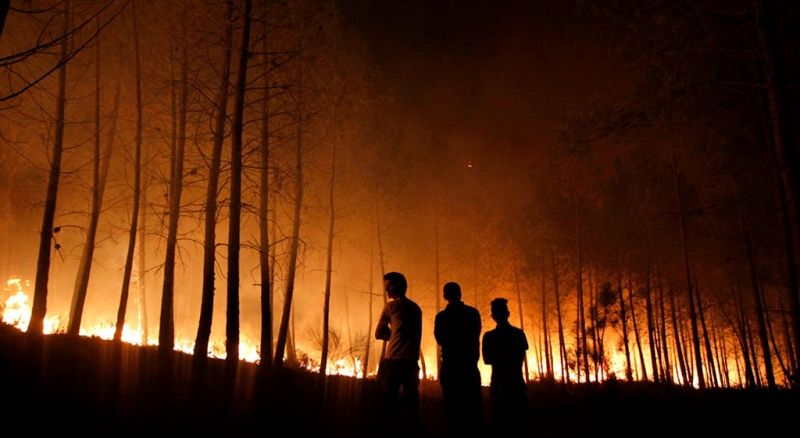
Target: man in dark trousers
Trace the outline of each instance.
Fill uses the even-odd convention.
[[[476,308],[467,305],[461,301],[461,289],[458,283],[450,282],[443,287],[444,299],[448,302],[447,307],[436,315],[434,330],[435,339],[441,347],[441,356],[442,360],[439,379],[442,389],[447,419],[451,431],[473,431],[482,425],[481,379],[477,364],[480,353],[481,316]]]
[[[519,427],[527,406],[527,388],[522,373],[522,367],[528,344],[524,332],[518,328],[511,326],[508,320],[510,315],[506,298],[496,298],[491,303],[491,316],[497,324],[496,328],[484,334],[482,348],[483,358],[485,363],[492,366],[492,371],[490,387],[490,398],[494,427],[500,431],[512,431]]]
[[[407,414],[407,427],[413,430],[419,428],[419,371],[418,362],[422,331],[422,312],[418,305],[406,297],[407,281],[403,274],[395,272],[384,274],[384,288],[390,300],[384,307],[376,327],[375,338],[388,341],[384,358],[380,362],[378,377],[382,384],[385,392],[385,413],[389,422],[388,427],[403,429],[404,425],[397,420],[399,391],[402,388]]]

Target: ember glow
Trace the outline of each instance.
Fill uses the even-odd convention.
[[[29,296],[25,289],[30,287],[30,281],[24,281],[20,278],[9,278],[3,291],[5,298],[2,310],[2,322],[13,326],[21,331],[26,332],[30,321],[31,309],[29,302]],[[82,325],[79,336],[94,337],[106,340],[113,340],[115,332],[115,326],[113,322],[108,321],[89,325]],[[341,359],[329,364],[327,374],[332,375],[340,375],[361,378],[361,362],[357,359],[355,365],[350,361]],[[260,359],[260,354],[255,342],[243,337],[240,341],[239,350],[239,358],[247,362],[258,363]],[[132,345],[142,345],[142,329],[129,326],[126,322],[123,329],[122,341]],[[61,315],[48,315],[45,320],[44,334],[51,334],[64,332]],[[191,355],[194,351],[194,341],[182,339],[178,339],[175,344],[175,350]],[[224,345],[217,343],[212,343],[209,347],[208,356],[219,359],[226,359]],[[149,337],[147,345],[158,346],[158,337]],[[309,371],[318,372],[319,366],[315,368],[309,367]]]
[[[31,312],[27,290],[31,286],[29,281],[16,277],[7,279],[3,293],[5,297],[1,322],[11,325],[24,332],[27,331]],[[326,374],[362,378],[363,366],[361,358],[346,357],[337,359],[328,363]],[[621,349],[616,348],[606,352],[607,369],[603,371],[600,381],[606,380],[610,375],[622,380],[626,374],[625,355]],[[113,340],[115,329],[114,323],[110,321],[81,326],[80,336],[95,337],[106,340]],[[259,363],[260,357],[257,342],[247,338],[241,338],[239,348],[240,359],[252,363]],[[420,369],[420,377],[435,381],[437,377],[435,363],[436,357],[435,350],[425,350],[426,374]],[[121,341],[133,345],[142,345],[142,329],[125,324]],[[537,357],[534,351],[529,350],[527,356],[529,370],[528,378],[532,380],[544,378],[537,370],[544,359]],[[50,334],[64,332],[61,315],[46,316],[44,334]],[[220,342],[211,342],[207,356],[219,359],[226,359],[224,344]],[[175,350],[191,355],[194,350],[194,341],[185,339],[176,339]],[[491,368],[480,361],[479,368],[483,385],[488,386],[491,374]],[[309,372],[319,373],[319,364],[312,360],[304,366]],[[556,360],[552,371],[557,381],[562,372],[562,366]],[[578,380],[574,365],[565,371],[570,381]],[[158,336],[150,336],[146,345],[158,346]],[[743,385],[733,374],[730,378],[735,385]],[[598,381],[593,370],[589,377],[589,381]],[[618,340],[613,341],[609,339],[607,345],[615,345]],[[698,388],[698,381],[695,377],[692,385]],[[368,375],[373,377],[377,371],[373,369]],[[550,348],[558,348],[557,343]],[[732,362],[736,358],[727,358]],[[574,348],[570,343],[569,348]],[[677,379],[681,382],[679,375]]]
[[[29,324],[32,307],[29,303],[29,297],[24,288],[30,285],[26,280],[23,284],[22,278],[8,278],[4,291],[7,296],[4,302],[2,317],[2,322],[11,325],[24,332],[27,330]],[[43,330],[45,334],[49,334],[58,332],[61,325],[61,318],[57,315],[50,315],[45,318]]]

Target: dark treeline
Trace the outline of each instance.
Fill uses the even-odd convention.
[[[537,163],[529,182],[531,198],[509,229],[520,246],[532,280],[539,275],[548,300],[543,331],[572,345],[547,341],[543,357],[557,357],[555,366],[546,360],[541,372],[556,379],[586,381],[623,373],[628,378],[667,382],[690,382],[700,387],[795,385],[797,370],[798,313],[797,266],[798,218],[795,212],[798,162],[793,131],[797,113],[787,96],[798,66],[791,52],[796,46],[790,29],[797,12],[778,2],[711,2],[652,2],[636,6],[621,1],[587,12],[599,16],[614,15],[617,25],[608,31],[619,38],[616,56],[623,58],[632,69],[623,73],[631,78],[630,93],[612,103],[603,102],[569,115],[561,130],[564,148]],[[559,294],[573,303],[566,309],[558,309]],[[573,375],[564,374],[565,362]],[[619,335],[608,339],[611,330]]]

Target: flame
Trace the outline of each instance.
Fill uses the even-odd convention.
[[[24,332],[27,331],[32,311],[32,307],[28,304],[29,298],[24,290],[22,278],[11,278],[6,281],[5,292],[11,294],[4,304],[2,318],[2,322],[11,325]],[[43,332],[46,334],[56,333],[59,329],[61,325],[61,319],[59,315],[52,315],[45,318],[44,322]],[[29,281],[25,281],[24,285],[30,287]]]
[[[15,277],[7,279],[3,292],[7,297],[2,306],[2,322],[25,332],[28,328],[32,310],[29,297],[25,290],[31,286],[29,281]],[[327,365],[326,374],[362,378],[363,364],[360,357],[347,356],[333,359]],[[80,327],[80,336],[97,337],[106,340],[113,340],[116,328],[114,323],[109,320]],[[607,376],[612,374],[618,378],[625,376],[626,360],[624,353],[615,349],[610,349],[605,352],[608,363]],[[259,363],[260,353],[257,341],[242,337],[239,346],[239,359],[252,363]],[[143,332],[141,328],[136,328],[125,324],[123,328],[122,341],[132,345],[143,346]],[[44,321],[43,334],[49,334],[63,332],[61,315],[47,315]],[[424,354],[427,367],[425,376],[420,372],[420,378],[425,377],[429,380],[436,380],[435,350],[426,349]],[[226,359],[225,343],[212,341],[209,345],[208,356],[219,359]],[[175,342],[174,350],[193,355],[195,341],[179,337]],[[533,379],[538,376],[538,359],[530,349],[527,354],[529,366],[529,378]],[[488,385],[492,369],[481,361],[478,363],[483,385]],[[302,365],[307,371],[319,373],[319,363],[310,359]],[[562,373],[560,361],[554,358],[552,374],[558,381]],[[147,338],[146,346],[158,346],[158,338]],[[568,380],[574,381],[577,377],[573,369],[567,369]],[[735,374],[730,377],[732,383],[741,385]],[[675,383],[682,383],[681,376],[674,374]],[[698,387],[698,377],[694,376],[693,386]],[[596,376],[592,372],[589,378],[593,382]],[[375,375],[375,370],[368,372],[369,377]],[[735,363],[736,358],[727,358],[730,362]],[[636,357],[632,354],[630,358],[636,362]],[[613,345],[609,340],[608,345]]]
[[[340,358],[329,362],[326,367],[326,375],[335,375],[359,378],[361,378],[363,366],[360,358]],[[309,363],[306,367],[307,370],[315,373],[319,372],[320,365],[317,363]]]
[[[31,287],[29,282],[15,277],[7,280],[4,291],[8,296],[2,308],[2,322],[12,326],[23,332],[27,331],[32,311],[29,296],[24,289]],[[113,340],[116,329],[115,323],[110,320],[82,326],[79,331],[80,336],[100,338],[106,340]],[[243,336],[239,344],[239,356],[241,360],[253,363],[258,363],[260,359],[260,352],[256,342]],[[143,346],[143,329],[133,327],[126,323],[123,327],[122,341],[132,345]],[[328,373],[355,376],[360,376],[360,368],[347,365],[343,359],[328,367]],[[61,315],[50,315],[45,318],[43,333],[48,334],[63,332]],[[193,354],[195,344],[193,340],[179,338],[175,340],[175,350],[188,354]],[[208,356],[214,358],[225,359],[227,355],[223,343],[211,342],[209,346]],[[158,338],[149,337],[146,343],[149,347],[158,345]]]

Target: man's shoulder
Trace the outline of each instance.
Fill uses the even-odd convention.
[[[465,305],[465,312],[470,314],[474,316],[480,317],[480,313],[477,308],[467,305]]]
[[[405,306],[409,309],[414,310],[412,311],[417,312],[421,313],[421,309],[418,304],[414,302],[414,301],[407,297],[403,300]]]
[[[468,305],[462,301],[455,303],[451,303],[446,306],[440,313],[446,312],[450,314],[456,314],[461,315],[465,314],[474,315],[480,315],[479,311],[474,307]]]
[[[507,336],[516,336],[523,335],[524,337],[524,331],[518,327],[512,325],[508,325],[504,327],[503,328],[503,333]]]
[[[520,328],[516,327],[512,327],[514,336],[516,336],[520,341],[524,341],[527,342],[527,338],[524,331]]]

